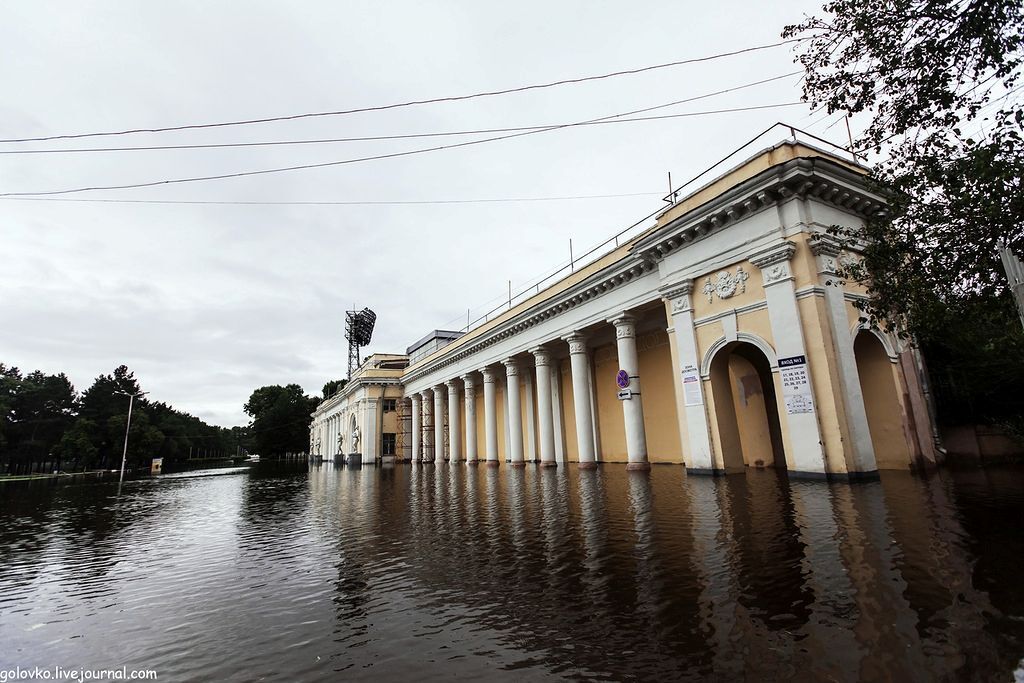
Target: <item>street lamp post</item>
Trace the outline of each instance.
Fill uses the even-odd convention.
[[[128,441],[133,403],[135,397],[140,397],[145,395],[149,392],[140,392],[136,394],[132,394],[128,392],[118,390],[113,393],[127,395],[131,398],[130,399],[123,450],[122,463],[120,472],[119,487],[123,482],[126,463],[126,458]]]

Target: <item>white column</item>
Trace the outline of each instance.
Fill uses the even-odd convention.
[[[423,447],[422,462],[432,464],[434,461],[434,435],[433,428],[434,412],[432,407],[431,392],[427,390],[421,392],[422,404],[422,439]]]
[[[564,464],[566,456],[565,451],[565,429],[563,417],[561,365],[559,360],[553,358],[550,375],[551,383],[551,397],[555,443],[554,448],[556,462]]]
[[[459,403],[459,390],[457,380],[452,379],[447,382],[448,395],[449,445],[450,461],[453,465],[462,459],[461,450],[461,413]]]
[[[629,398],[621,400],[624,420],[628,462],[627,470],[650,470],[648,456],[643,411],[635,328],[636,318],[627,312],[609,321],[616,327],[617,352],[620,370],[625,372],[628,379],[627,390],[631,393]]]
[[[524,466],[522,417],[520,403],[519,374],[519,366],[517,360],[513,358],[508,358],[501,362],[506,366],[507,384],[506,398],[508,410],[508,420],[510,439],[510,451],[509,456],[512,466]]]
[[[523,412],[525,416],[524,432],[524,461],[529,462],[539,462],[536,433],[537,429],[536,423],[534,381],[530,368],[524,367],[521,374],[522,382]]]
[[[555,455],[555,447],[551,384],[552,362],[550,351],[543,347],[537,347],[530,350],[535,359],[537,406],[539,434],[540,463],[542,467],[552,467],[557,466]]]
[[[445,390],[444,385],[438,385],[433,388],[434,404],[434,463],[439,464],[445,460],[444,435],[444,412]]]
[[[420,453],[421,439],[421,402],[419,394],[414,394],[410,396],[411,406],[411,447],[412,449],[410,459],[411,462],[418,462],[421,457]]]
[[[478,458],[476,436],[476,414],[475,391],[475,381],[472,374],[468,373],[461,376],[464,386],[465,418],[466,458],[468,464],[476,464]]]
[[[584,469],[596,468],[593,414],[591,407],[591,387],[589,379],[589,356],[586,344],[586,336],[577,332],[563,338],[569,345],[575,415],[579,457],[579,468]]]
[[[825,301],[829,314],[830,325],[842,389],[843,401],[852,441],[851,448],[853,457],[849,465],[850,472],[872,472],[877,470],[876,457],[872,443],[854,350],[854,339],[850,329],[843,287],[834,283],[838,279],[836,262],[842,250],[840,242],[832,236],[822,235],[811,244],[811,251],[815,254],[820,278],[824,280]]]
[[[688,437],[688,453],[685,458],[688,472],[707,474],[714,473],[717,469],[714,461],[711,443],[709,423],[703,393],[691,295],[693,287],[693,280],[688,280],[664,290],[664,297],[671,302],[672,324],[675,333],[680,366],[677,370],[680,374],[675,380],[682,388],[685,424]]]
[[[499,466],[498,453],[497,418],[495,376],[492,368],[486,367],[482,370],[484,390],[485,434],[485,456],[488,466]]]
[[[813,397],[812,369],[807,359],[802,326],[795,293],[794,281],[789,262],[796,249],[796,244],[787,240],[760,250],[749,256],[748,260],[761,270],[771,329],[780,366],[787,360],[802,358]],[[825,474],[826,468],[821,436],[814,403],[793,409],[788,407],[785,392],[777,401],[780,408],[780,416],[788,426],[788,437],[787,451],[792,455],[788,463],[792,472],[810,474]]]
[[[379,445],[381,439],[378,427],[378,409],[380,402],[376,398],[366,399],[364,407],[363,419],[364,424],[361,437],[361,460],[363,464],[375,464]]]

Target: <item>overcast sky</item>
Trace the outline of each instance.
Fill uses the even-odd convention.
[[[124,362],[154,398],[224,427],[248,422],[241,405],[259,385],[295,382],[317,395],[325,381],[345,376],[344,311],[354,305],[377,311],[377,328],[368,351],[399,352],[434,328],[458,328],[505,297],[508,279],[518,288],[567,261],[570,238],[578,254],[656,209],[667,190],[667,171],[678,185],[779,119],[843,143],[845,129],[803,106],[568,129],[419,155],[318,169],[161,187],[61,195],[61,199],[111,199],[237,202],[422,201],[633,194],[637,196],[562,201],[386,205],[280,205],[154,204],[0,199],[0,361],[26,371],[67,372],[79,391]],[[647,66],[776,42],[783,26],[818,10],[817,2],[378,2],[6,2],[0,8],[0,139],[215,122],[347,109],[492,90]],[[245,126],[36,143],[0,144],[0,150],[194,144],[409,134],[575,122],[645,108],[796,71],[790,47],[782,47],[704,63],[517,94],[359,114]],[[473,136],[227,149],[0,155],[0,194],[132,183],[340,160],[466,141]],[[651,113],[670,114],[798,101],[798,76]]]

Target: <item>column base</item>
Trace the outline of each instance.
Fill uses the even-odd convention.
[[[509,463],[511,467],[519,468],[523,468],[527,465],[525,461],[512,461]]]
[[[727,472],[722,469],[691,467],[687,467],[686,470],[688,475],[709,476],[724,476]]]
[[[587,461],[583,462],[578,462],[578,469],[584,470],[597,469],[598,464],[594,461]]]
[[[545,468],[553,468],[558,466],[558,463],[555,461],[540,461],[540,467]]]
[[[494,460],[488,460],[487,463],[487,467],[492,468],[496,468],[500,466],[500,461]]]
[[[469,466],[475,466],[479,464],[479,460],[469,460],[465,463]]]
[[[643,461],[645,462],[629,462],[626,467],[627,471],[650,471],[651,467],[649,462]]]

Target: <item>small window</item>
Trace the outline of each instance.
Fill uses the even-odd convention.
[[[382,455],[387,456],[392,456],[396,455],[396,433],[383,433],[382,438]]]
[[[383,412],[396,412],[396,399],[383,399]]]

